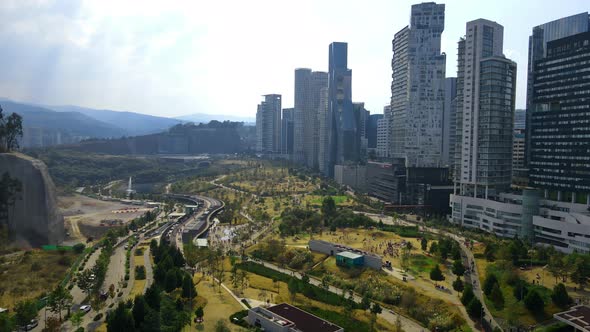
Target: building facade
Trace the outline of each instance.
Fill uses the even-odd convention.
[[[369,119],[367,127],[367,134],[366,132],[368,143],[368,149],[376,149],[377,145],[377,135],[378,120],[382,119],[383,118],[383,114],[370,114]]]
[[[256,129],[257,141],[256,150],[260,153],[281,153],[281,95],[277,94],[264,95],[264,100],[258,106],[256,116]]]
[[[440,167],[442,162],[443,109],[444,105],[446,56],[441,51],[441,35],[444,29],[444,15],[445,5],[432,2],[412,5],[411,12],[410,24],[394,35],[393,44],[391,99],[392,121],[392,156],[396,158],[405,158],[407,167]]]
[[[294,140],[294,108],[285,108],[283,110],[281,122],[281,152],[283,155],[292,156],[293,152]]]
[[[483,19],[467,22],[466,36],[460,40],[458,52],[457,102],[456,121],[454,179],[457,194],[485,198],[492,197],[509,188],[511,183],[512,169],[512,145],[515,102],[516,64],[503,56],[503,28],[500,24]]]
[[[388,105],[383,108],[383,117],[377,121],[377,133],[376,152],[376,156],[380,158],[390,158],[392,146],[391,142],[392,136],[392,117],[391,106]]]
[[[445,89],[443,113],[443,121],[442,144],[441,150],[442,154],[441,160],[442,162],[442,166],[449,167],[454,160],[452,156],[454,156],[454,145],[456,130],[456,115],[455,117],[456,110],[457,78],[453,77],[447,77],[445,80]]]

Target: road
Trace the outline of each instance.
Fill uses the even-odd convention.
[[[398,316],[401,322],[403,330],[407,332],[420,332],[429,331],[427,328],[423,327],[418,323],[402,315],[393,312],[393,311],[384,310],[379,316],[395,326]],[[266,267],[282,273],[293,276],[299,279],[303,276],[298,272],[282,268],[270,263],[262,261],[256,261],[256,263],[264,265]],[[342,295],[344,290],[330,285],[328,290],[335,294]],[[310,283],[321,288],[321,280],[315,278],[315,277],[310,276]],[[353,299],[356,303],[360,303],[362,301],[362,297],[356,294],[353,294]]]

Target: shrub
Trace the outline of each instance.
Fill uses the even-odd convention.
[[[72,247],[73,251],[77,254],[81,254],[84,250],[87,247],[84,244],[80,243],[78,243]]]
[[[432,270],[430,272],[430,279],[434,280],[435,281],[440,281],[444,280],[444,276],[443,275],[438,264],[436,264]]]
[[[144,280],[146,279],[146,275],[145,268],[144,266],[136,266],[135,269],[135,279],[138,280]]]
[[[84,328],[82,327],[80,327],[76,329],[75,332],[84,332]]]
[[[120,292],[116,295],[119,297],[122,297],[123,293],[124,292]]]
[[[96,321],[98,321],[102,319],[103,315],[102,313],[98,313],[94,318],[93,320]]]
[[[466,308],[469,315],[475,318],[480,318],[482,313],[482,305],[480,301],[475,297],[474,296],[468,304]]]
[[[539,314],[543,312],[544,308],[544,302],[542,298],[537,291],[533,289],[533,290],[529,291],[527,295],[524,300],[524,304],[528,310],[535,314]]]
[[[40,263],[38,262],[33,262],[31,266],[31,271],[36,272],[40,270],[41,270],[42,267]]]
[[[468,285],[465,285],[461,298],[461,301],[466,307],[470,302],[475,296],[473,292],[473,288],[472,288],[471,284],[466,284]]]
[[[484,281],[484,283],[482,289],[485,295],[489,296],[494,286],[494,285],[498,284],[498,282],[497,278],[494,273],[489,273]]]
[[[74,284],[70,284],[67,288],[69,289],[67,290],[72,290],[74,286]]]
[[[567,292],[566,288],[563,283],[560,283],[555,286],[551,295],[551,298],[554,304],[561,308],[564,308],[568,306],[572,301]]]
[[[492,290],[490,294],[490,298],[494,305],[497,309],[502,309],[504,305],[504,298],[502,292],[497,283],[496,283],[492,289]]]

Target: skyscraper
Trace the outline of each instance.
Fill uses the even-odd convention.
[[[455,156],[455,184],[461,195],[487,198],[508,189],[511,183],[513,122],[515,103],[516,64],[503,56],[503,28],[500,24],[483,19],[467,22],[466,38],[459,41],[457,92],[457,100]]]
[[[534,27],[532,31],[532,35],[529,38],[529,48],[527,74],[527,97],[526,101],[527,117],[528,124],[533,113],[531,110],[533,99],[533,84],[535,76],[534,67],[534,63],[546,56],[547,44],[548,42],[577,34],[590,31],[589,17],[588,12],[573,15],[568,17],[562,18]],[[531,125],[526,125],[526,145],[525,149],[526,157],[525,164],[528,165],[530,158],[530,134]]]
[[[441,54],[441,35],[444,29],[444,15],[445,5],[431,2],[411,6],[410,24],[395,34],[392,43],[393,47],[391,96],[391,104],[393,128],[392,135],[392,156],[396,158],[405,158],[407,167],[441,167],[441,160],[445,72],[446,58],[445,53]]]
[[[294,135],[295,144],[294,159],[295,161],[306,165],[310,168],[315,169],[319,168],[319,132],[320,90],[327,87],[328,83],[328,75],[324,72],[312,72],[311,69],[303,68],[295,69],[295,102]]]
[[[443,114],[442,150],[442,156],[441,158],[443,166],[450,166],[453,160],[454,152],[454,143],[456,131],[456,91],[457,93],[456,84],[457,79],[454,77],[449,77],[445,79],[445,90]]]
[[[275,94],[270,94],[268,95],[264,95],[264,100],[258,106],[256,116],[256,128],[257,140],[256,151],[262,153],[281,153],[281,95]]]
[[[391,145],[390,141],[391,137],[391,107],[388,105],[384,106],[382,118],[377,121],[377,132],[376,153],[377,157],[384,158],[389,158],[391,155]]]
[[[352,92],[351,87],[352,71],[347,68],[347,43],[338,42],[330,43],[329,50],[328,107],[328,122],[327,126],[328,130],[329,150],[327,154],[327,159],[325,163],[325,174],[330,177],[334,175],[334,165],[359,161],[359,146],[357,133],[358,129],[358,124],[355,118],[353,108],[351,96]]]
[[[281,123],[282,123],[281,130],[281,153],[285,155],[292,155],[293,153],[294,133],[293,129],[294,123],[294,108],[284,108],[283,111]]]
[[[377,144],[377,121],[383,118],[383,114],[370,114],[367,128],[368,148],[371,149],[375,149]],[[388,106],[385,107],[389,107],[389,104]]]

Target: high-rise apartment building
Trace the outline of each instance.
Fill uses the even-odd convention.
[[[533,114],[532,110],[533,96],[533,85],[535,76],[534,65],[536,61],[546,57],[547,53],[547,43],[551,41],[563,38],[581,33],[590,31],[589,17],[588,12],[586,12],[562,18],[537,26],[532,29],[532,33],[529,39],[529,48],[527,74],[527,97],[526,101],[527,117],[527,124],[532,120],[530,118]],[[526,144],[525,153],[526,155],[525,166],[527,166],[531,158],[530,149],[530,132],[531,126],[527,125],[525,130]]]
[[[281,153],[285,155],[289,155],[289,156],[293,154],[294,134],[294,108],[285,108],[283,110],[281,124],[282,122],[281,131]]]
[[[294,159],[297,162],[302,163],[313,169],[318,169],[319,165],[319,131],[320,127],[319,120],[320,94],[322,88],[327,88],[328,82],[328,74],[324,72],[314,72],[310,69],[304,68],[295,69],[295,119],[294,128],[295,132]]]
[[[458,58],[457,96],[455,148],[455,193],[461,195],[486,198],[496,195],[510,187],[512,171],[512,143],[515,100],[516,64],[503,56],[503,28],[500,24],[483,19],[467,22],[466,36],[459,41]]]
[[[525,109],[515,109],[513,139],[512,160],[513,178],[518,175],[514,173],[521,173],[525,166],[525,133],[526,111]]]
[[[371,149],[375,149],[377,145],[377,126],[378,120],[379,120],[383,118],[383,114],[371,114],[369,117],[367,128],[367,133],[366,133],[368,141],[368,148]]]
[[[326,87],[320,89],[320,93],[318,115],[319,130],[318,167],[321,172],[326,175],[329,174],[329,164],[331,128],[331,121],[328,110],[329,100],[329,89]]]
[[[445,87],[445,74],[446,56],[441,51],[441,35],[444,29],[444,17],[445,5],[431,2],[413,5],[411,11],[410,24],[394,35],[393,44],[391,99],[391,104],[393,128],[392,135],[392,156],[396,158],[405,158],[407,167],[440,167],[442,163],[441,158],[442,150],[443,114]]]
[[[383,158],[387,158],[391,157],[391,119],[391,107],[388,105],[384,106],[382,118],[377,121],[377,132],[376,153],[377,157]]]
[[[454,143],[456,131],[456,119],[455,115],[456,111],[456,83],[457,79],[454,77],[449,77],[445,79],[445,89],[443,113],[442,151],[442,157],[441,155],[442,166],[450,167],[454,157],[454,147]]]
[[[256,116],[256,127],[257,141],[256,150],[260,153],[281,153],[281,95],[275,94],[270,94],[268,95],[264,95],[264,100],[258,106]]]
[[[323,171],[326,175],[332,177],[334,174],[334,165],[338,164],[357,163],[360,159],[360,146],[358,132],[358,120],[355,116],[352,101],[352,93],[351,89],[352,71],[347,68],[347,43],[338,42],[330,43],[329,50],[328,107],[329,149],[324,164],[325,168]]]

